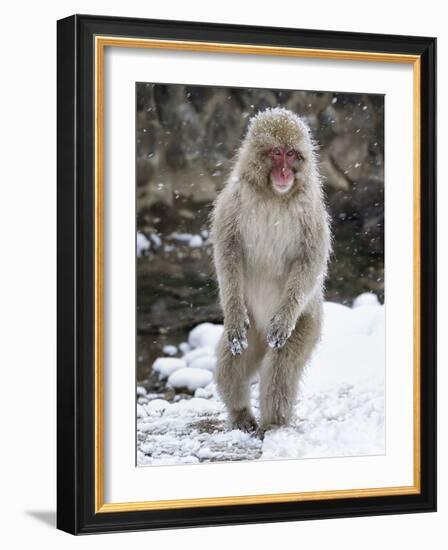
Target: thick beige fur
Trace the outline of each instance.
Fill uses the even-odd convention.
[[[256,372],[260,374],[260,420],[261,430],[290,423],[297,395],[299,378],[321,334],[323,289],[331,243],[328,217],[323,198],[321,181],[318,171],[315,147],[308,127],[299,116],[285,109],[275,108],[258,113],[252,120],[237,156],[233,171],[225,187],[216,200],[212,221],[212,235],[214,242],[214,261],[220,289],[220,300],[224,315],[225,330],[219,346],[215,378],[219,392],[228,410],[230,420],[235,427],[246,430],[256,429],[257,424],[250,407],[249,385]],[[270,176],[272,165],[267,151],[271,148],[285,146],[299,150],[302,156],[294,164],[294,182],[288,193],[280,194],[273,188]]]

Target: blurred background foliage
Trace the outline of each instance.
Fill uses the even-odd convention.
[[[343,93],[234,88],[138,83],[136,89],[137,268],[137,336],[139,364],[138,379],[147,376],[145,367],[165,343],[182,343],[191,328],[202,321],[222,322],[211,260],[212,244],[208,237],[209,217],[213,201],[224,184],[250,118],[259,111],[274,106],[283,106],[302,116],[309,125],[319,146],[320,167],[332,223],[334,246],[326,288],[326,300],[349,304],[361,292],[372,291],[383,301],[384,295],[384,96]]]

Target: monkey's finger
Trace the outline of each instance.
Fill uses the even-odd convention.
[[[240,355],[248,346],[247,338],[244,331],[233,330],[228,332],[228,338],[230,350],[233,355]]]
[[[285,344],[287,340],[287,336],[277,333],[270,333],[267,338],[268,344],[272,349],[278,349],[282,348]]]
[[[233,339],[230,344],[230,349],[233,355],[241,355],[245,349],[247,349],[248,345],[246,340],[241,340]]]
[[[236,356],[237,355],[241,355],[241,354],[243,350],[241,345],[239,341],[235,338],[230,343],[230,350],[232,354],[232,355]]]

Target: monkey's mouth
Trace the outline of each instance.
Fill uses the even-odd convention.
[[[294,180],[294,174],[292,171],[288,173],[278,174],[271,174],[271,182],[274,190],[280,193],[286,193],[292,187]]]

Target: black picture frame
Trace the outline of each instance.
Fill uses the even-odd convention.
[[[57,527],[72,534],[298,520],[436,511],[436,123],[436,42],[435,38],[247,26],[78,15],[57,21],[57,82],[58,104],[57,108],[58,248],[58,273],[57,312],[58,318],[57,435],[58,439],[57,474]],[[94,185],[95,143],[94,112],[94,40],[96,35],[254,45],[417,55],[421,61],[421,225],[421,287],[420,292],[421,386],[421,482],[419,494],[334,499],[152,510],[119,511],[97,513],[95,509],[95,402],[94,379],[95,252],[94,229],[95,224]]]

